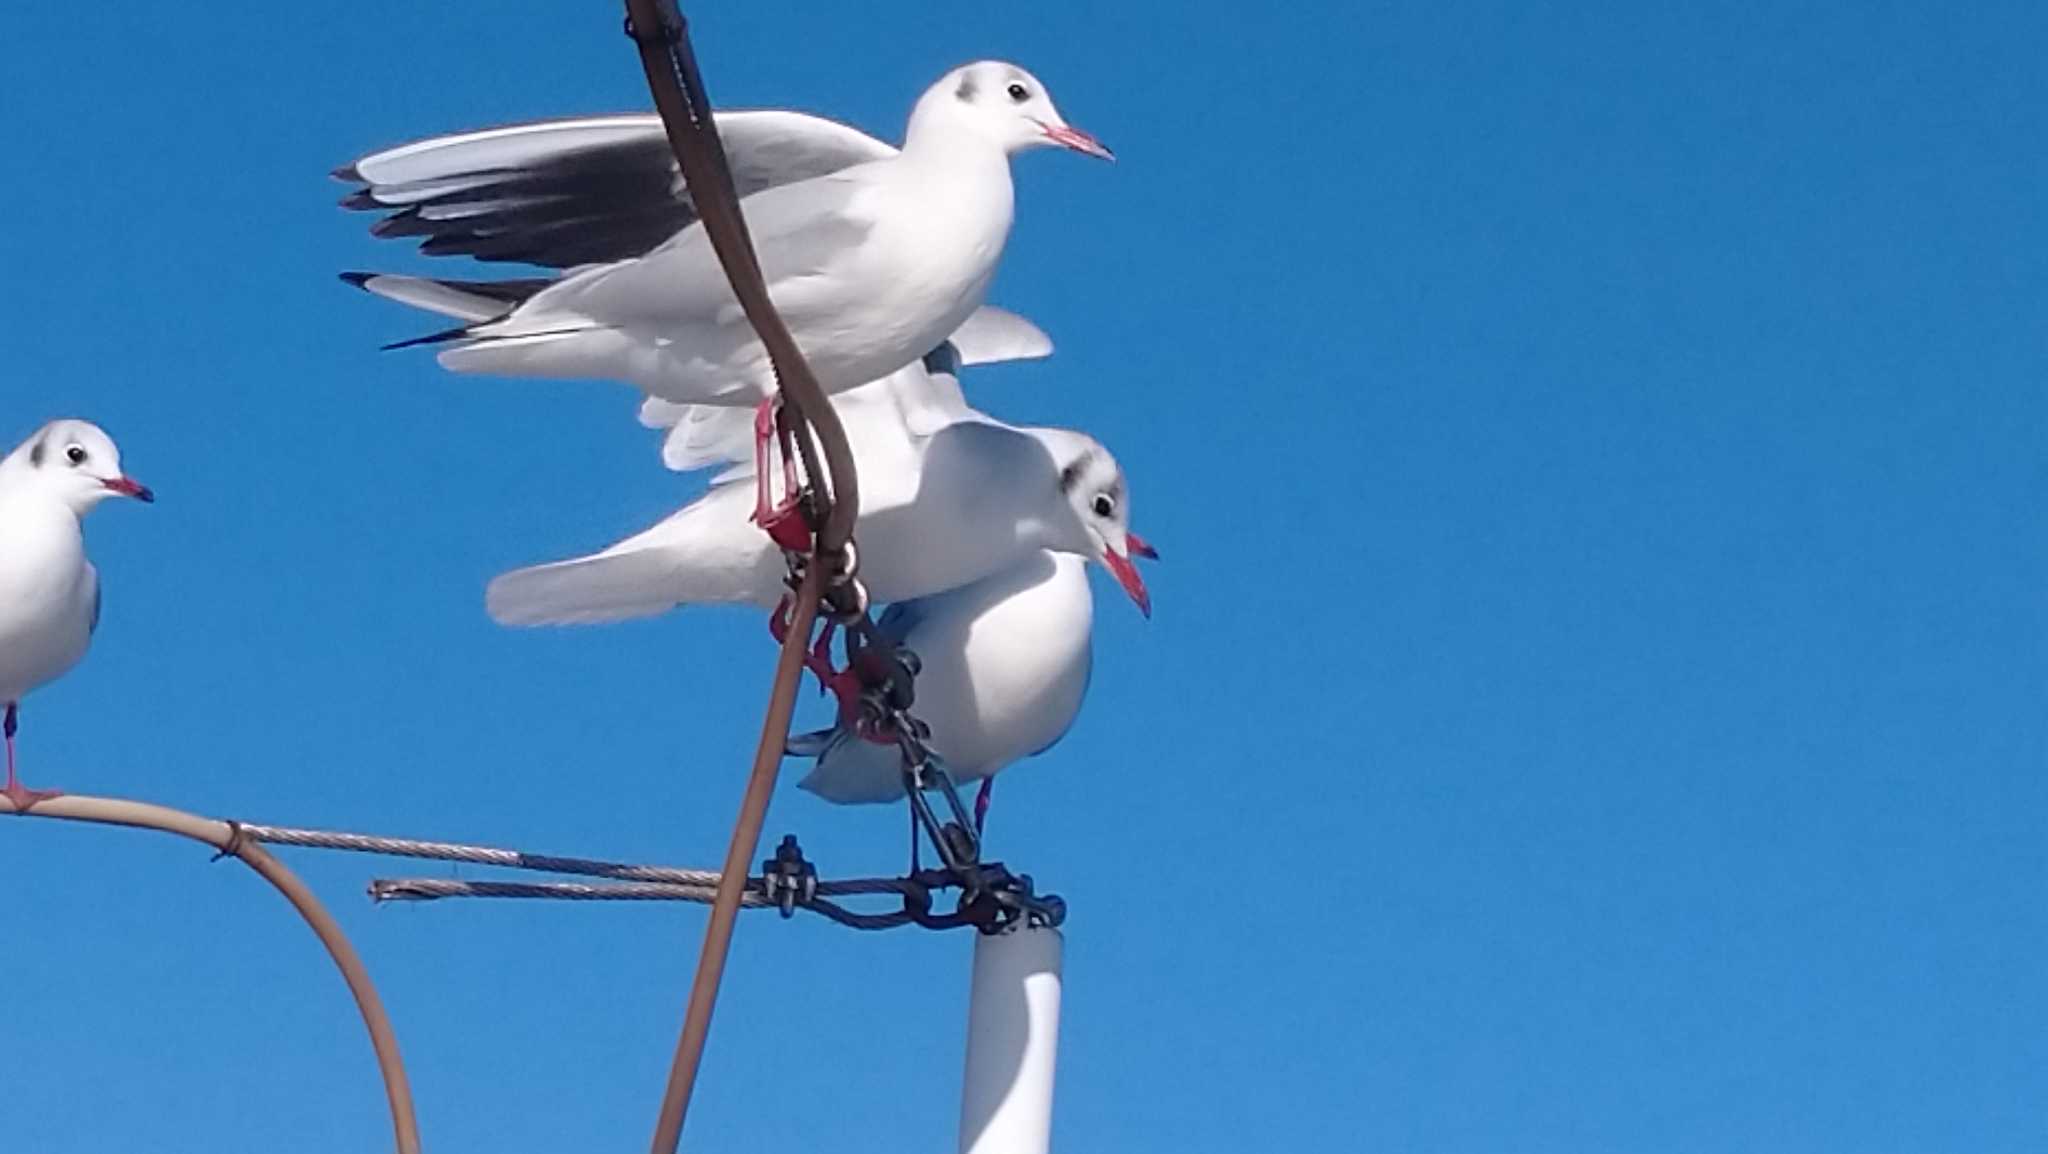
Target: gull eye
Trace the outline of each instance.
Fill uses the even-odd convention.
[[[74,443],[68,446],[65,451],[67,459],[74,466],[83,464],[88,456],[87,451],[80,445]]]
[[[1107,519],[1115,515],[1116,503],[1114,498],[1108,494],[1104,493],[1095,495],[1092,504],[1092,509],[1096,516]]]
[[[1007,89],[1007,94],[1014,103],[1022,103],[1029,99],[1030,94],[1028,89],[1021,83],[1012,82]]]

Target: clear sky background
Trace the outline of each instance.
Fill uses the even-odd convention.
[[[823,111],[896,140],[911,102],[946,67],[987,55],[1023,62],[1122,162],[1037,153],[1018,161],[1019,220],[995,295],[1056,336],[1054,360],[968,377],[973,397],[1004,417],[1085,427],[1114,447],[1133,480],[1135,524],[1163,550],[1147,624],[1101,579],[1095,691],[1069,740],[1002,779],[991,847],[1072,901],[1056,1139],[1064,1151],[2027,1151],[2048,1145],[2044,488],[2048,17],[2038,5],[1814,4],[1747,10],[1440,2],[1298,6],[689,5],[715,100]],[[616,3],[371,0],[337,6],[135,5],[110,29],[73,6],[18,5],[0,42],[0,155],[7,157],[1,440],[62,414],[106,423],[160,504],[104,509],[89,526],[107,613],[90,661],[26,706],[23,762],[32,783],[156,800],[210,814],[688,864],[716,864],[735,808],[774,659],[757,613],[707,610],[598,631],[507,632],[481,611],[490,574],[604,545],[688,499],[618,385],[453,378],[420,354],[376,351],[429,321],[345,288],[337,269],[428,267],[335,208],[331,166],[414,136],[530,117],[646,106]],[[156,836],[15,821],[1,826],[0,1148],[43,1154],[389,1147],[369,1050],[342,986],[289,909],[242,869]],[[639,1150],[651,1129],[705,915],[694,906],[367,905],[367,878],[434,867],[292,852],[366,954],[399,1028],[432,1151]],[[740,929],[688,1148],[943,1151],[954,1139],[969,938],[750,917]],[[798,831],[828,874],[890,872],[901,859],[901,812],[832,809],[784,781],[767,832]]]

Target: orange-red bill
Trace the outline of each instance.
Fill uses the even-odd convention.
[[[1111,550],[1105,550],[1103,554],[1104,563],[1127,594],[1140,610],[1143,615],[1149,619],[1150,613],[1149,593],[1130,558]]]
[[[152,490],[129,477],[123,476],[103,482],[104,486],[111,491],[130,497],[145,503],[153,503],[154,495]]]
[[[1049,125],[1044,128],[1045,136],[1068,149],[1114,162],[1115,157],[1112,151],[1089,133],[1066,125]]]

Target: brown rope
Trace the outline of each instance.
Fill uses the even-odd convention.
[[[785,424],[802,456],[816,503],[812,555],[795,600],[756,757],[723,868],[651,1147],[655,1154],[674,1154],[702,1055],[745,884],[784,750],[805,650],[816,617],[827,560],[843,575],[858,504],[857,479],[843,428],[768,295],[748,234],[683,19],[673,0],[626,0],[628,21],[654,101],[706,233],[747,318],[764,344],[780,386]],[[823,454],[825,470],[818,469],[817,453]]]
[[[0,795],[0,813],[155,830],[188,838],[215,847],[222,856],[236,856],[278,890],[294,907],[323,944],[353,995],[371,1040],[387,1097],[398,1154],[419,1154],[420,1142],[411,1092],[391,1023],[366,969],[339,926],[303,882],[233,823],[199,817],[185,812],[151,804],[118,799],[71,795],[61,795],[36,802],[26,810],[17,810],[12,800]]]
[[[858,483],[842,424],[771,301],[751,244],[684,21],[673,0],[625,0],[628,32],[635,41],[654,102],[708,238],[745,313],[770,357],[783,404],[780,426],[802,458],[811,492],[812,551],[797,593],[756,758],[725,861],[652,1144],[653,1154],[674,1154],[699,1067],[745,883],[784,749],[805,649],[828,581],[836,612],[865,614],[864,598],[853,578],[852,530],[858,514]]]
[[[625,0],[629,23],[654,100],[703,227],[746,316],[760,338],[772,364],[785,405],[793,411],[797,445],[814,486],[829,478],[816,539],[816,554],[836,559],[851,538],[859,507],[857,478],[842,424],[770,298],[754,252],[688,36],[687,23],[672,0]],[[805,424],[816,430],[826,469],[822,476],[812,455],[811,439],[802,432]]]
[[[742,897],[785,748],[807,646],[818,605],[821,577],[819,568],[812,565],[797,593],[789,630],[781,648],[774,687],[742,805],[725,858],[651,1148],[657,1154],[672,1154],[676,1149],[700,1064]]]

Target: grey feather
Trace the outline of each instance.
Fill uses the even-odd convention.
[[[377,236],[419,238],[422,252],[563,269],[629,259],[647,253],[699,219],[692,198],[680,179],[660,121],[652,115],[551,120],[419,141],[364,158],[335,172],[339,179],[361,184],[340,201],[346,209],[386,213],[370,230]],[[722,111],[716,117],[741,197],[895,154],[893,147],[842,124],[790,111]]]

